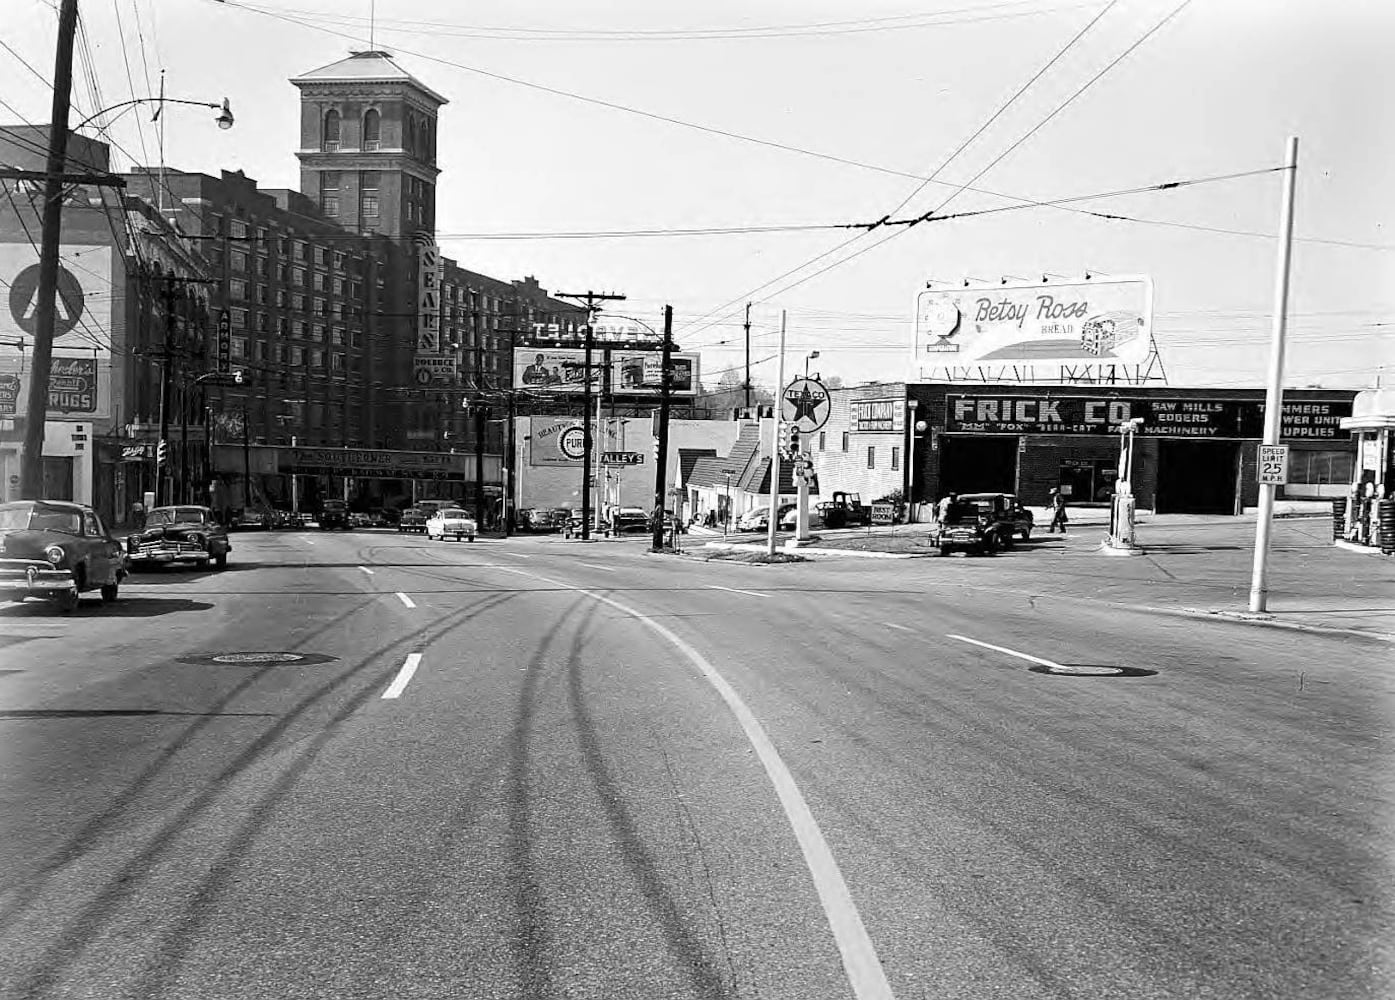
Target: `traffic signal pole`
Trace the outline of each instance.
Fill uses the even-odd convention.
[[[34,336],[21,463],[21,498],[41,499],[43,495],[43,449],[56,315],[55,310],[60,252],[63,174],[66,163],[74,39],[78,13],[77,0],[62,0],[59,17],[49,144],[47,156]]]
[[[556,298],[585,299],[587,314],[585,335],[583,426],[583,437],[582,522],[581,529],[583,542],[590,539],[591,502],[591,478],[593,447],[592,437],[591,388],[593,365],[594,332],[593,321],[597,302],[625,300],[625,295],[597,293],[589,290],[585,293],[553,293]]]
[[[664,309],[664,323],[661,368],[661,391],[656,461],[653,522],[652,527],[652,551],[658,552],[663,550],[664,516],[666,508],[666,499],[668,452],[668,436],[672,382],[671,368],[673,308],[667,304]]]
[[[767,555],[774,556],[776,552],[776,539],[778,528],[778,508],[780,465],[780,438],[783,402],[786,335],[786,310],[781,311],[780,346],[778,359],[774,409],[772,424],[769,512],[768,524]]]

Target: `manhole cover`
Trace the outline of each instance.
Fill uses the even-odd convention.
[[[1035,665],[1029,668],[1032,672],[1060,676],[1099,677],[1130,677],[1153,676],[1157,671],[1140,668],[1109,665],[1072,664],[1057,664],[1053,665]]]
[[[323,654],[276,651],[246,651],[188,656],[179,658],[180,662],[192,664],[244,665],[253,666],[286,665],[306,665],[319,664],[335,661],[337,657]]]

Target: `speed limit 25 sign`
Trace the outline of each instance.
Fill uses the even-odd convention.
[[[1287,445],[1260,445],[1258,450],[1257,479],[1260,484],[1284,485],[1287,481],[1289,449]]]

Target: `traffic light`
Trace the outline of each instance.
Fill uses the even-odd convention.
[[[167,458],[167,442],[163,439],[158,442],[156,452],[156,461],[158,466],[162,466],[166,464]]]
[[[781,444],[781,450],[786,457],[792,460],[798,456],[800,451],[800,432],[798,426],[794,424],[786,424],[783,429]]]

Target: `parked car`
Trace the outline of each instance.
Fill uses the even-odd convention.
[[[620,507],[611,514],[611,529],[614,534],[641,533],[651,531],[649,514],[642,508],[636,507]]]
[[[414,533],[424,530],[429,514],[423,509],[416,506],[403,510],[397,524],[397,532],[402,533]]]
[[[89,506],[57,501],[18,501],[0,504],[0,597],[19,601],[31,596],[53,600],[62,612],[76,610],[82,592],[98,589],[104,602],[117,600],[119,585],[129,572],[125,551]]]
[[[133,570],[174,563],[182,563],[205,567],[211,562],[220,570],[225,567],[231,546],[225,527],[218,523],[213,511],[206,507],[190,505],[153,508],[148,514],[144,529],[127,537],[126,550],[129,564]]]
[[[458,541],[464,539],[474,543],[477,531],[477,522],[467,512],[459,508],[444,508],[434,512],[425,524],[424,531],[428,539],[438,539],[443,540],[447,537],[453,537]]]
[[[1023,506],[1015,495],[996,493],[961,494],[960,500],[973,503],[992,501],[996,508],[1000,508],[1002,518],[1012,523],[1012,534],[1020,536],[1024,540],[1029,539],[1034,526],[1034,516],[1030,510]]]
[[[768,504],[748,511],[738,519],[737,528],[743,531],[759,531],[768,529],[769,519],[769,513]],[[784,503],[779,506],[777,513],[777,524],[782,525],[785,515],[797,509],[797,505],[793,503]]]
[[[326,500],[322,504],[318,520],[320,530],[348,530],[350,526],[350,517],[347,505],[343,500]]]
[[[271,510],[271,527],[275,529],[289,529],[299,527],[299,519],[297,515],[289,511],[278,509]]]
[[[270,530],[273,523],[273,515],[271,509],[251,506],[233,509],[230,523],[226,526],[230,529]]]
[[[951,505],[939,528],[937,542],[942,556],[956,550],[990,555],[1013,545],[1014,524],[1009,517],[1010,508],[1003,494],[989,494],[976,499],[961,497]]]

